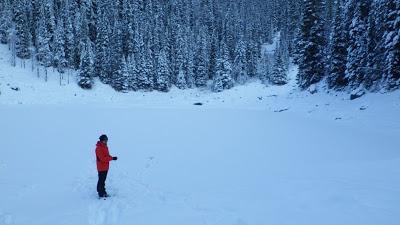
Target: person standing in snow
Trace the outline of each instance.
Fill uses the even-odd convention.
[[[98,173],[98,177],[97,190],[99,197],[109,197],[109,196],[106,191],[105,187],[105,183],[107,176],[107,175],[109,168],[109,162],[112,160],[117,160],[117,157],[113,157],[109,154],[108,145],[107,147],[108,137],[104,134],[99,137],[99,140],[96,145],[96,161]]]

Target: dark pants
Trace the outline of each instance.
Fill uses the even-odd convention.
[[[98,191],[99,196],[102,197],[106,195],[105,184],[105,183],[107,176],[108,171],[99,171],[98,174],[97,193]]]

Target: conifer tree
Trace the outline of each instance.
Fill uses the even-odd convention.
[[[48,8],[43,5],[40,10],[40,18],[38,26],[37,48],[37,59],[40,63],[42,65],[46,67],[50,67],[52,64],[53,54],[50,48],[51,41],[52,37],[51,31],[49,29],[48,24],[51,22],[48,22],[49,18],[47,16],[45,8]]]
[[[15,5],[12,11],[14,11],[13,20],[15,24],[16,33],[17,37],[16,42],[16,53],[17,57],[24,59],[26,59],[30,58],[31,54],[30,48],[31,46],[31,36],[29,28],[28,13],[27,15],[28,11],[29,1],[23,0],[18,0],[14,3]]]
[[[170,87],[169,76],[170,78],[170,70],[169,70],[167,54],[165,50],[162,50],[158,57],[158,61],[157,66],[158,64],[156,77],[155,84],[155,90],[161,91],[164,92],[168,92]]]
[[[283,85],[287,84],[287,63],[285,59],[285,52],[283,52],[287,49],[283,49],[287,46],[285,46],[281,43],[275,52],[274,57],[274,62],[270,80],[271,83],[275,85]]]
[[[59,19],[56,26],[56,30],[54,36],[54,56],[53,63],[54,65],[60,73],[64,73],[64,69],[65,69],[67,65],[67,61],[65,55],[65,40],[63,35],[64,27],[61,18],[59,18]]]
[[[125,92],[127,92],[130,88],[130,79],[131,73],[129,64],[130,62],[123,57],[121,57],[122,62],[121,63],[121,68],[120,70],[115,72],[118,76],[117,75],[114,79],[113,86],[116,91]]]
[[[72,21],[70,17],[70,10],[66,10],[64,13],[64,24],[65,24],[63,33],[64,37],[64,51],[66,62],[67,67],[69,68],[73,68],[74,62],[74,39],[73,26]]]
[[[396,89],[400,87],[400,3],[395,0],[386,0],[385,5],[387,10],[387,14],[385,24],[385,32],[383,40],[385,41],[385,63],[387,66],[385,72],[385,81],[387,90],[392,90]]]
[[[347,33],[345,32],[344,15],[343,0],[337,0],[336,3],[336,14],[334,22],[333,35],[332,40],[332,44],[330,56],[332,63],[329,71],[327,80],[329,88],[340,89],[345,87],[348,82],[345,76],[346,74],[347,43]]]
[[[299,65],[298,82],[299,88],[306,89],[311,85],[317,83],[322,80],[325,74],[324,49],[325,45],[324,30],[324,22],[321,16],[321,11],[322,1],[316,0],[305,0],[304,4],[303,17],[302,19],[299,37],[299,48],[298,52],[300,57],[298,61]]]
[[[177,76],[176,83],[176,87],[178,87],[180,89],[186,89],[187,87],[186,79],[185,76],[185,72],[183,66],[181,66],[178,71],[179,71]]]
[[[349,4],[348,15],[349,33],[349,37],[348,54],[346,68],[346,78],[349,82],[350,89],[355,89],[363,86],[363,82],[366,77],[368,69],[367,70],[368,48],[368,17],[370,9],[371,0],[352,0]]]
[[[217,68],[216,75],[213,81],[212,91],[216,92],[220,92],[224,90],[232,88],[234,85],[234,81],[232,78],[232,67],[230,62],[229,55],[226,44],[223,41],[221,44],[221,50],[218,56],[217,61]]]
[[[197,43],[197,51],[195,55],[194,62],[194,69],[195,83],[196,87],[204,87],[207,85],[208,77],[208,73],[206,61],[206,56],[207,58],[206,51],[207,45],[206,40],[205,33],[204,35],[205,30],[201,30],[199,39]]]
[[[78,82],[78,84],[81,88],[86,89],[91,89],[93,86],[93,81],[94,63],[93,61],[94,57],[92,49],[92,44],[88,36],[87,39],[83,46],[81,54],[80,53],[81,58]]]
[[[10,0],[2,0],[4,1],[0,1],[0,43],[2,44],[6,44],[8,43],[9,35],[9,31],[12,25],[12,6],[10,2]]]
[[[237,43],[235,51],[235,58],[233,68],[233,78],[240,84],[244,84],[248,79],[248,77],[246,67],[246,45],[244,41],[244,37],[240,37],[238,42]]]

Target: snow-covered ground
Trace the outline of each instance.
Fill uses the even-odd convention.
[[[7,47],[0,44],[0,194],[0,225],[11,225],[113,225],[158,225],[163,224],[186,225],[355,225],[398,225],[400,220],[400,152],[398,139],[400,132],[400,92],[369,94],[350,102],[348,94],[320,92],[314,95],[296,90],[293,78],[290,84],[282,87],[266,87],[256,81],[221,93],[198,90],[173,90],[168,93],[117,93],[110,88],[97,82],[94,90],[84,92],[73,81],[60,87],[57,73],[50,73],[47,84],[30,71],[29,66],[25,69],[9,67]],[[118,156],[118,161],[112,163],[106,185],[112,197],[106,200],[96,199],[96,186],[97,178],[94,149],[98,136],[103,133],[108,134],[111,154]],[[289,75],[297,73],[294,67]],[[202,101],[202,106],[192,105]]]

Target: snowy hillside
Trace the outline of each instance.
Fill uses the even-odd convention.
[[[368,94],[351,102],[347,94],[299,92],[294,86],[295,67],[291,69],[290,84],[280,87],[266,87],[257,81],[219,93],[191,89],[187,90],[173,89],[170,93],[148,92],[119,93],[97,81],[94,90],[84,91],[74,83],[59,85],[58,74],[50,72],[47,84],[28,68],[10,67],[8,51],[4,45],[0,45],[0,135],[2,142],[0,164],[0,188],[2,195],[0,203],[0,225],[85,225],[158,225],[163,224],[186,225],[321,225],[355,224],[372,225],[398,225],[400,220],[400,152],[398,146],[398,135],[400,131],[400,93],[380,94]],[[106,186],[112,197],[106,200],[97,199],[96,187],[97,177],[94,152],[97,137],[103,133],[109,134],[110,153],[120,158],[112,163]],[[192,103],[204,103],[200,107]]]

